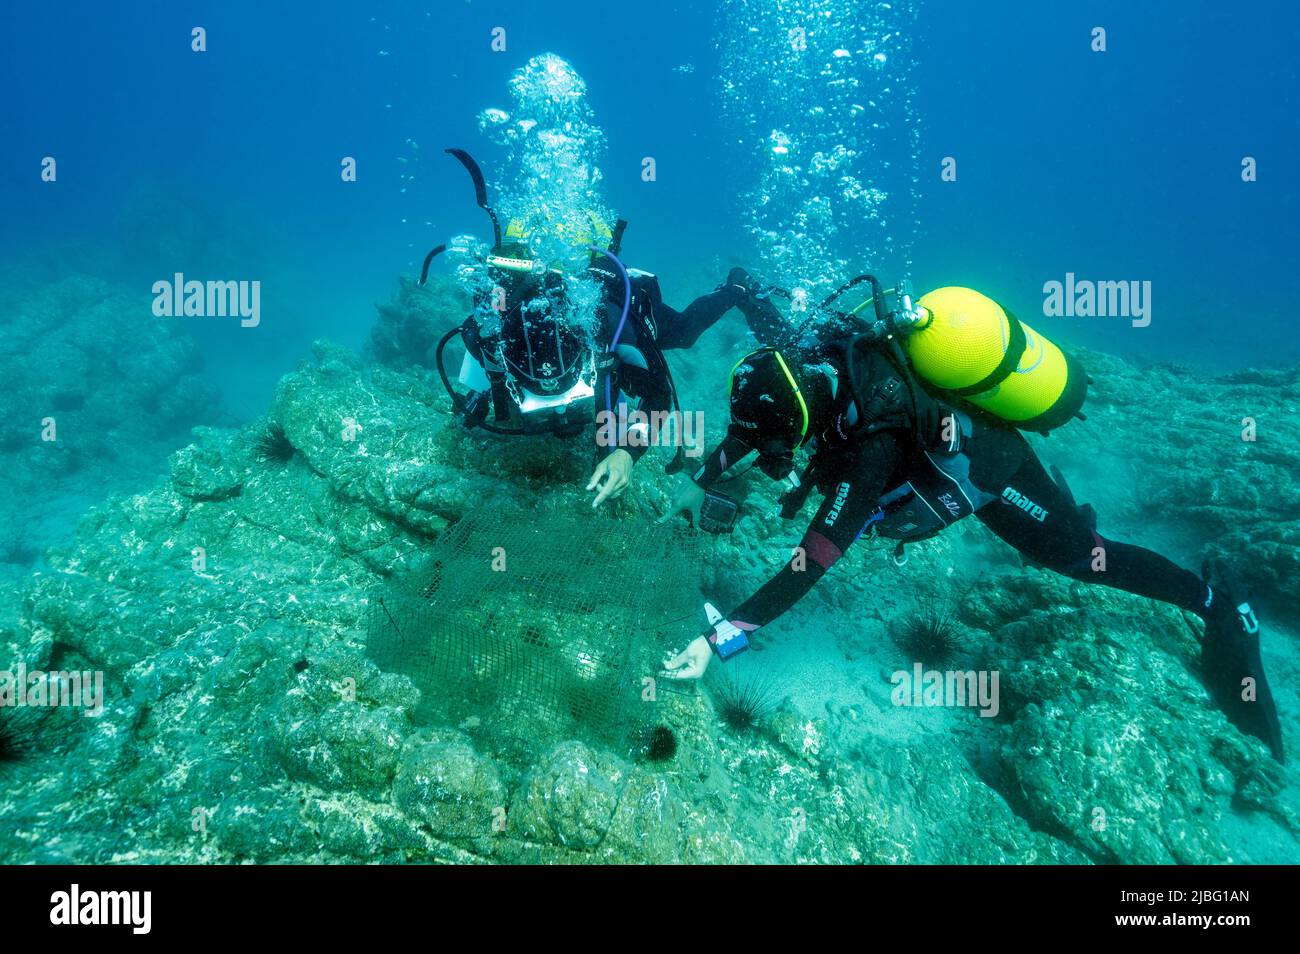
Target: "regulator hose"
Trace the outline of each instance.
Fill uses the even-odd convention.
[[[446,345],[455,337],[463,334],[463,326],[455,326],[440,339],[435,352],[435,363],[442,383],[452,403],[454,412],[464,413],[466,406],[463,396],[455,391],[446,372],[443,360],[443,356]],[[506,428],[480,421],[476,426],[490,433],[506,436],[525,436],[530,433],[521,428]]]

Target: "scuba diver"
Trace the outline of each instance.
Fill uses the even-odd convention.
[[[594,324],[584,326],[572,307],[570,277],[538,260],[521,223],[510,222],[503,237],[496,213],[488,204],[483,175],[474,160],[462,150],[447,149],[472,175],[478,204],[491,218],[494,243],[484,262],[492,285],[475,293],[475,313],[445,335],[436,347],[435,363],[461,425],[503,435],[553,434],[568,438],[581,433],[594,417],[596,427],[595,466],[586,489],[596,491],[593,508],[622,494],[630,482],[633,465],[659,438],[659,425],[676,415],[678,447],[669,472],[683,469],[682,420],[672,377],[663,351],[688,348],[732,307],[740,308],[759,340],[769,340],[785,321],[743,268],[733,268],[723,283],[679,312],[664,303],[656,275],[624,266],[618,256],[626,221],[620,220],[612,231],[593,217],[589,228],[568,237],[571,245],[591,249],[586,274],[600,289]],[[454,337],[461,337],[466,352],[458,380],[468,392],[455,390],[442,362],[445,348]],[[424,286],[432,260],[447,248],[442,244],[426,255],[419,282]]]
[[[858,538],[872,535],[896,541],[894,561],[906,563],[905,543],[925,539],[971,514],[1030,561],[1080,581],[1099,583],[1189,610],[1205,621],[1201,676],[1215,702],[1237,728],[1264,741],[1280,763],[1284,755],[1279,719],[1261,662],[1258,621],[1248,602],[1224,580],[1222,567],[1207,565],[1201,578],[1149,549],[1108,539],[1097,532],[1093,508],[1076,504],[1058,470],[1049,475],[1019,429],[1046,433],[1080,414],[1088,379],[1073,360],[994,301],[969,288],[940,288],[913,302],[904,285],[886,292],[873,276],[861,276],[822,303],[824,309],[856,281],[871,282],[874,322],[832,311],[831,326],[839,330],[802,349],[765,347],[743,357],[731,374],[728,434],[677,493],[665,521],[686,510],[703,529],[725,530],[734,522],[736,503],[714,489],[724,474],[752,452],[762,473],[790,484],[780,503],[783,518],[794,518],[815,486],[824,496],[791,561],[738,607],[724,615],[706,603],[710,629],[664,661],[665,677],[700,679],[714,654],[724,661],[747,648],[754,632],[783,614],[812,587]],[[796,474],[793,453],[804,446],[812,451],[807,468]]]

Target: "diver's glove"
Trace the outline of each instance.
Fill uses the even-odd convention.
[[[1284,750],[1280,725],[1274,701],[1265,676],[1260,653],[1258,621],[1248,602],[1236,599],[1221,582],[1216,586],[1209,583],[1211,565],[1207,563],[1205,573],[1208,597],[1201,613],[1206,624],[1202,650],[1202,677],[1212,698],[1237,728],[1264,741],[1280,764],[1284,761]],[[1217,581],[1223,580],[1222,566],[1215,566]]]

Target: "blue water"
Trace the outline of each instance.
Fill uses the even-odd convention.
[[[192,324],[233,408],[249,416],[262,408],[275,380],[316,336],[359,345],[399,271],[411,271],[427,248],[456,232],[484,231],[463,171],[439,151],[450,144],[471,149],[491,174],[498,155],[476,128],[478,111],[505,102],[508,76],[534,54],[551,51],[568,59],[588,84],[588,101],[608,143],[602,163],[607,202],[631,224],[624,249],[629,260],[672,280],[693,265],[712,272],[747,252],[740,197],[750,188],[754,144],[739,145],[720,107],[720,38],[743,35],[743,4],[671,3],[636,9],[589,3],[380,3],[328,9],[306,4],[137,2],[126,4],[23,5],[7,11],[0,61],[6,104],[0,115],[0,208],[5,209],[2,256],[22,281],[72,269],[102,274],[142,290],[180,269],[195,277],[258,278],[264,285],[266,316],[255,337],[228,324]],[[916,286],[969,282],[1033,315],[1045,281],[1065,277],[1152,281],[1153,323],[1142,330],[1118,319],[1063,319],[1056,336],[1123,354],[1221,367],[1295,361],[1300,349],[1289,304],[1300,290],[1294,265],[1300,196],[1287,164],[1300,142],[1295,118],[1296,69],[1288,45],[1300,20],[1293,7],[1276,6],[1269,29],[1222,4],[971,4],[917,3],[908,74],[913,103],[897,128],[920,130],[914,171],[897,165],[873,185],[901,195],[912,171],[918,179],[910,253]],[[41,183],[39,162],[46,154],[58,159],[58,182]],[[358,181],[340,182],[342,156],[357,157]],[[1258,159],[1258,182],[1241,182],[1241,157]],[[206,27],[208,51],[191,52],[190,29]],[[1107,28],[1108,50],[1091,52],[1089,30]],[[957,182],[939,180],[945,156],[957,159]],[[640,179],[645,155],[657,160],[657,182]],[[496,25],[507,29],[504,53],[489,49]]]

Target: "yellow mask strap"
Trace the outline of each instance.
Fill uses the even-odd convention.
[[[788,382],[798,402],[802,417],[801,432],[796,446],[802,446],[806,437],[810,420],[807,406],[800,389],[794,377],[780,352],[775,349],[761,349],[774,355]],[[728,393],[734,388],[734,377],[737,369],[757,352],[753,352],[743,357],[734,364],[729,375]]]
[[[806,437],[809,425],[809,413],[805,400],[797,383],[780,352],[774,350],[773,352],[795,395],[801,409],[802,419],[801,432],[797,446],[802,446]]]

